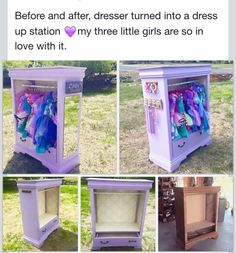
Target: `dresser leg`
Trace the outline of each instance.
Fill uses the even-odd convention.
[[[99,247],[95,247],[93,246],[91,250],[92,251],[97,251],[101,248]]]

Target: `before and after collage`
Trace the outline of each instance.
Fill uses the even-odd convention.
[[[193,251],[234,252],[233,211],[233,119],[234,115],[233,102],[233,61],[156,61],[3,61],[3,175],[2,246],[4,252],[63,251],[87,252],[96,251],[142,251],[146,252]]]

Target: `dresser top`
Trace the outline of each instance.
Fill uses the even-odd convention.
[[[139,74],[141,79],[150,78],[160,77],[173,78],[178,78],[192,76],[200,76],[209,74],[211,71],[211,65],[209,64],[191,64],[187,65],[164,65],[152,67],[139,68]]]
[[[98,189],[114,189],[141,190],[147,190],[151,188],[153,183],[153,181],[152,180],[140,179],[119,179],[101,178],[87,178],[89,188]]]
[[[216,193],[220,191],[221,187],[219,186],[202,186],[200,187],[174,187],[174,191],[176,192],[180,192],[192,194],[203,193]]]
[[[24,78],[26,79],[35,78],[39,79],[41,76],[41,79],[47,78],[51,78],[53,77],[54,79],[62,77],[69,78],[73,78],[82,76],[83,77],[85,73],[86,68],[84,67],[64,66],[54,66],[50,67],[43,67],[23,68],[10,68],[8,69],[10,78]]]
[[[17,187],[20,188],[42,188],[58,186],[62,184],[62,179],[43,179],[41,180],[18,180],[17,183]]]

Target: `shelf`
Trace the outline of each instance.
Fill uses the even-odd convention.
[[[57,217],[57,215],[47,213],[43,213],[45,214],[40,215],[39,220],[40,224],[40,228],[47,224],[47,223]]]
[[[96,237],[103,237],[103,238],[107,237],[107,238],[111,237],[115,238],[113,237],[123,238],[132,237],[136,238],[134,237],[139,237],[139,233],[133,232],[113,232],[103,233],[105,232],[101,233],[100,232],[96,234]]]
[[[124,196],[129,195],[144,195],[144,193],[140,192],[94,192],[95,195],[126,195]]]
[[[96,232],[139,232],[140,230],[139,225],[137,223],[133,222],[121,222],[117,223],[113,222],[104,222],[102,223],[96,223]]]
[[[205,220],[202,221],[189,224],[187,224],[187,232],[191,232],[206,228],[213,226],[215,226],[215,223]]]

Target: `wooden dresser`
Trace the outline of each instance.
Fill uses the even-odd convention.
[[[174,188],[175,198],[176,222],[176,231],[177,243],[186,250],[191,248],[195,244],[200,241],[205,240],[211,238],[217,239],[218,235],[217,228],[218,213],[219,195],[220,187],[210,187],[178,187]]]

